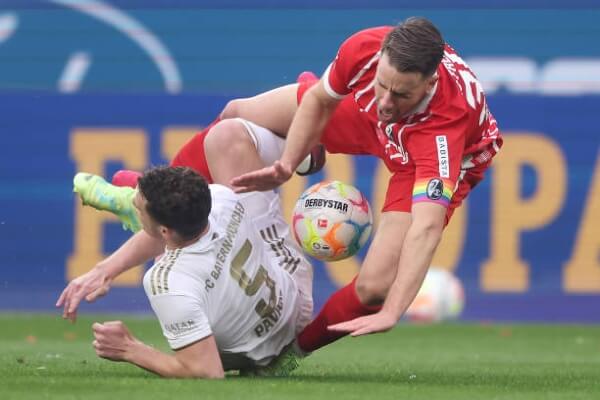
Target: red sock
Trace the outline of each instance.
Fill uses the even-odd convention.
[[[382,306],[367,306],[362,304],[357,296],[355,287],[356,277],[353,281],[333,294],[328,300],[316,318],[307,326],[303,330],[297,337],[298,345],[303,351],[310,352],[314,351],[347,335],[347,333],[329,331],[327,327],[333,324],[350,320],[362,316],[374,313],[380,310]]]

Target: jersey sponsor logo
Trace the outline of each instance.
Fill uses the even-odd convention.
[[[442,197],[443,193],[443,183],[442,179],[434,178],[429,181],[429,182],[427,186],[426,194],[429,199],[434,200],[438,200]]]
[[[438,158],[439,173],[442,178],[449,178],[449,159],[447,139],[446,135],[440,135],[435,138],[436,142]]]
[[[197,327],[196,322],[192,320],[188,320],[186,321],[167,323],[163,324],[165,330],[175,335],[181,335],[189,332],[193,330]]]
[[[304,208],[328,208],[340,211],[344,213],[348,213],[348,204],[344,202],[334,200],[330,200],[315,198],[311,198],[305,200]]]

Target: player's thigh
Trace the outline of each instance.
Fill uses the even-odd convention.
[[[208,167],[205,152],[205,148],[204,143],[207,135],[215,124],[218,123],[218,119],[217,119],[196,134],[181,147],[170,163],[171,166],[181,166],[191,168],[206,178],[209,183],[214,183]]]
[[[238,119],[222,120],[212,128],[204,140],[204,151],[207,165],[214,182],[228,186],[230,180],[234,177],[247,172],[262,168],[265,164],[261,159],[257,151],[256,140],[254,136],[249,133],[248,128],[241,120]]]
[[[298,84],[289,84],[249,98],[237,99],[231,101],[226,105],[220,117],[224,119],[239,117],[253,122],[274,132],[281,137],[285,137],[297,109],[297,94]]]
[[[381,214],[378,227],[361,268],[356,282],[357,294],[362,303],[368,305],[381,304],[385,299],[389,290],[393,283],[397,274],[402,245],[411,222],[411,215],[407,212],[388,211]]]

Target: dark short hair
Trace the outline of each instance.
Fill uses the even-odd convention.
[[[389,32],[385,38],[382,45],[382,52],[388,55],[391,65],[400,72],[420,72],[425,78],[433,75],[442,59],[444,52],[444,47],[445,43],[440,32],[429,20],[419,17],[411,17],[400,23]]]
[[[206,228],[211,207],[211,194],[206,180],[190,168],[184,167],[172,167],[160,166],[152,168],[145,172],[138,182],[139,190],[147,202],[146,209],[151,218],[160,224],[175,231],[184,240],[192,239],[199,234]]]

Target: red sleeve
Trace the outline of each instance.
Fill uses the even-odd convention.
[[[438,122],[436,116],[431,116],[432,120],[426,122],[425,126],[415,127],[417,131],[411,134],[407,147],[415,165],[415,180],[413,188],[412,203],[429,202],[440,204],[446,207],[450,204],[456,185],[460,178],[461,166],[464,150],[467,118],[463,118]]]
[[[323,79],[325,84],[325,88],[329,95],[335,98],[341,99],[352,91],[352,87],[364,71],[367,66],[378,61],[381,44],[390,27],[378,27],[364,30],[354,34],[342,43],[335,58],[324,73]]]

